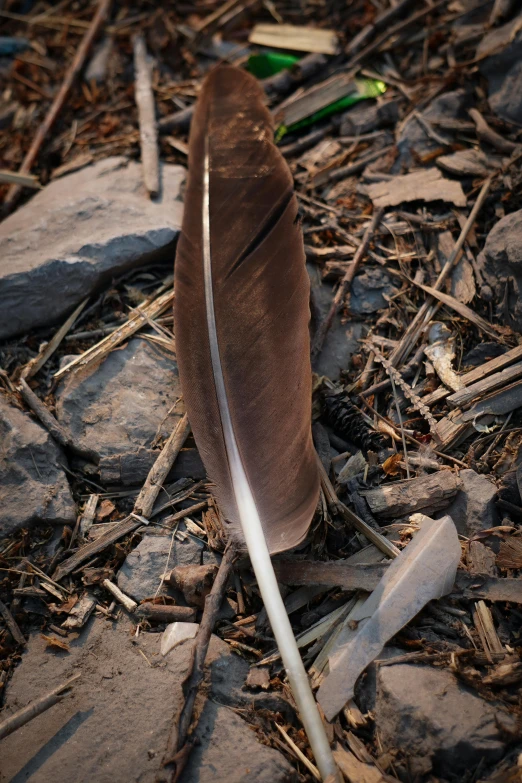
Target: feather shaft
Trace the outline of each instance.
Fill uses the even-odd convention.
[[[210,240],[209,157],[208,140],[205,146],[203,201],[203,255],[205,290],[205,299],[211,358],[220,415],[234,494],[241,526],[258,584],[277,643],[297,706],[315,758],[323,779],[331,775],[337,776],[337,770],[326,734],[279,590],[261,521],[249,484],[240,455],[231,418],[222,368],[217,335],[212,278],[212,262]]]

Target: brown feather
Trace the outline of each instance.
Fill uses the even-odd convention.
[[[227,519],[240,531],[212,368],[204,288],[202,228],[205,153],[209,154],[209,203],[213,293],[218,344],[231,419],[244,469],[261,519],[269,550],[273,553],[294,547],[305,537],[318,500],[319,482],[311,433],[311,372],[309,354],[309,285],[291,173],[273,141],[272,122],[256,79],[239,69],[221,65],[205,79],[192,122],[189,149],[189,169],[183,225],[175,263],[175,328],[178,363],[186,407],[201,457],[216,488],[216,497]]]

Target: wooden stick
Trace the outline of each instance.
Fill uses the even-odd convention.
[[[317,357],[323,346],[326,335],[351,286],[353,280],[362,260],[366,253],[374,233],[376,230],[383,214],[383,209],[377,209],[374,213],[371,221],[365,232],[362,242],[357,249],[353,259],[341,282],[333,300],[328,314],[319,326],[314,339],[311,352],[312,357],[312,361]]]
[[[424,328],[431,319],[435,300],[429,295],[404,334],[399,343],[390,356],[389,360],[395,368],[408,356]],[[433,288],[439,290],[460,258],[467,237],[488,194],[492,181],[492,176],[485,181],[455,245],[454,249],[440,273]]]
[[[160,190],[159,175],[159,158],[154,95],[152,85],[152,67],[147,54],[144,37],[140,33],[133,38],[135,77],[135,97],[138,110],[142,167],[145,186],[151,198],[157,196]]]
[[[367,46],[352,57],[344,67],[350,69],[371,54],[380,49],[381,45],[390,38],[404,30],[411,25],[424,18],[446,2],[446,0],[438,0],[425,9],[415,13],[411,16],[389,27],[372,43]]]
[[[0,614],[3,618],[12,636],[16,643],[22,646],[26,646],[26,641],[18,625],[12,615],[8,607],[0,600]]]
[[[0,183],[13,184],[23,187],[31,188],[37,190],[42,189],[42,186],[36,176],[28,174],[22,174],[1,169],[0,172]]]
[[[75,681],[82,675],[78,672],[64,683],[13,714],[0,723],[0,740],[9,735],[32,720],[63,699],[65,691],[70,688]]]
[[[144,602],[139,606],[135,612],[135,616],[142,620],[147,620],[153,622],[169,623],[176,622],[194,622],[196,618],[196,609],[186,606],[170,605],[154,604],[150,602]]]
[[[105,579],[102,584],[112,595],[113,597],[123,605],[128,612],[133,613],[138,605],[135,601],[125,594],[112,582],[108,579]]]
[[[61,378],[73,368],[79,366],[83,368],[101,360],[116,347],[131,336],[148,323],[147,318],[154,318],[172,305],[174,296],[173,291],[169,290],[153,299],[143,303],[136,308],[129,319],[99,342],[77,357],[54,374],[55,379]]]
[[[144,486],[135,504],[133,514],[118,522],[113,528],[102,535],[96,540],[85,545],[58,566],[53,576],[54,580],[58,581],[96,554],[122,537],[132,532],[146,522],[143,517],[149,516],[162,484],[173,465],[181,449],[190,430],[186,415],[178,421],[174,431],[167,442],[150,471]]]
[[[143,487],[135,503],[134,512],[147,518],[151,515],[154,504],[165,480],[190,431],[190,424],[186,413],[177,424],[155,463],[150,471]]]
[[[46,137],[59,115],[73,85],[82,68],[93,43],[109,11],[111,0],[100,0],[96,13],[79,46],[73,61],[67,71],[61,86],[36,134],[19,170],[19,174],[29,174],[31,169],[37,158],[40,150]],[[22,189],[20,185],[14,185],[9,189],[2,209],[6,213],[10,211],[19,197]]]
[[[482,140],[485,141],[502,153],[510,155],[520,146],[506,139],[491,128],[484,118],[476,108],[472,108],[468,112],[476,127],[477,136]]]
[[[412,4],[412,0],[401,0],[397,4],[393,5],[377,16],[373,23],[364,27],[354,38],[350,40],[345,49],[345,53],[350,56],[358,52],[375,34],[388,26],[392,20],[399,16]]]
[[[179,716],[175,716],[172,726],[167,747],[162,764],[168,776],[167,779],[172,783],[177,780],[187,762],[191,747],[191,743],[187,739],[193,712],[196,696],[204,675],[204,665],[212,633],[231,572],[236,553],[235,549],[229,545],[224,554],[210,594],[206,597],[204,611],[195,641],[192,665],[184,685],[185,700]]]
[[[321,781],[322,779],[318,769],[304,754],[289,736],[282,726],[275,722],[276,727],[282,735],[289,746],[297,757],[306,767],[316,780]]]
[[[369,540],[381,551],[389,557],[394,559],[401,551],[391,543],[381,534],[372,528],[354,513],[338,499],[337,495],[320,459],[317,456],[317,461],[323,490],[327,503],[334,511],[342,516]]]
[[[50,434],[55,441],[65,448],[69,449],[83,459],[98,465],[100,459],[99,454],[90,449],[85,449],[75,444],[71,436],[55,418],[28,385],[24,378],[21,378],[19,388],[22,397],[28,406],[34,413]]]

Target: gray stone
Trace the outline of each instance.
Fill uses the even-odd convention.
[[[366,330],[364,323],[345,318],[337,315],[334,319],[325,339],[323,347],[313,371],[321,375],[325,375],[334,380],[338,379],[341,371],[349,369],[352,355],[360,350],[359,340],[365,336]],[[322,282],[319,270],[311,264],[307,264],[308,271],[311,279],[312,299],[316,315],[319,320],[325,317],[330,307],[334,294],[334,286],[327,282]]]
[[[185,176],[183,166],[162,165],[162,195],[153,201],[148,198],[142,180],[141,164],[113,156],[52,182],[0,225],[0,256],[2,260],[0,275],[0,299],[3,304],[0,316],[0,340],[62,319],[84,298],[113,277],[132,267],[173,257],[175,241],[179,232],[183,207],[179,192]]]
[[[431,760],[435,774],[448,774],[457,775],[466,771],[470,767],[475,768],[482,759],[489,762],[499,759],[504,753],[505,745],[501,738],[501,726],[514,726],[513,718],[495,705],[480,698],[477,694],[460,684],[449,670],[406,664],[380,666],[377,673],[377,695],[375,709],[376,725],[384,750],[398,749],[411,758]]]
[[[349,299],[349,307],[350,311],[358,315],[365,315],[373,313],[383,308],[388,306],[385,296],[391,296],[397,292],[397,288],[393,285],[390,277],[386,271],[378,268],[368,268],[363,272],[356,276],[353,282],[351,295]]]
[[[57,524],[74,523],[76,519],[76,509],[66,477],[61,465],[66,462],[65,456],[44,428],[37,423],[30,415],[17,409],[0,396],[0,537],[5,536],[20,528],[39,523]]]
[[[190,663],[192,645],[189,641],[176,648],[163,659],[159,652],[161,634],[141,633],[138,639],[133,638],[131,623],[124,619],[113,625],[99,618],[90,621],[78,639],[71,641],[70,654],[50,652],[38,631],[30,637],[27,649],[7,688],[5,716],[77,673],[82,673],[71,695],[2,742],[1,783],[46,783],[52,779],[56,783],[118,783],[154,783],[160,768],[173,718],[182,703],[182,684]],[[182,778],[185,783],[212,783],[219,779],[242,783],[252,780],[282,783],[292,775],[292,769],[281,754],[258,743],[248,725],[228,708],[212,703],[212,690],[196,734],[200,743],[196,747]],[[237,662],[224,642],[213,635],[207,659],[211,673],[216,662],[226,659],[232,672]]]
[[[253,730],[249,729],[244,721],[228,708],[217,705],[211,701],[207,701],[198,726],[197,735],[201,744],[195,746],[181,779],[182,783],[218,783],[222,781],[228,783],[294,783],[299,780],[298,776],[281,754],[258,743]]]
[[[341,116],[340,134],[344,136],[357,135],[368,133],[386,125],[394,125],[399,119],[399,100],[391,100],[391,101],[371,103],[363,102],[355,106]]]
[[[421,166],[420,159],[441,146],[440,143],[431,138],[416,117],[412,116],[405,124],[401,131],[397,145],[399,154],[392,169],[392,173],[397,173]],[[448,143],[452,144],[453,136],[449,130],[441,128],[436,124],[440,121],[457,120],[465,120],[469,122],[466,110],[470,104],[470,95],[462,89],[445,93],[432,101],[426,110],[422,111],[420,115],[430,123],[435,123],[435,130],[448,139]]]
[[[102,458],[126,453],[142,447],[150,447],[156,437],[169,437],[181,413],[169,413],[181,395],[177,365],[173,357],[157,346],[138,336],[129,341],[125,347],[111,352],[99,366],[85,368],[66,376],[57,393],[56,415],[58,420],[70,431],[77,445],[97,451]],[[137,484],[141,477],[136,477]]]
[[[483,250],[479,255],[477,261],[486,281],[495,293],[498,302],[503,302],[507,287],[507,300],[500,309],[500,315],[509,314],[510,321],[508,325],[518,330],[522,330],[522,210],[518,210],[502,218],[489,233]]]
[[[460,476],[462,484],[450,506],[446,508],[443,515],[451,516],[460,534],[469,538],[481,530],[490,528],[498,524],[498,517],[495,505],[497,493],[497,487],[485,476],[478,474],[472,469],[460,470]]]
[[[163,587],[160,591],[162,577],[164,573],[178,565],[200,565],[202,560],[203,543],[196,541],[192,535],[181,541],[171,535],[146,535],[139,544],[126,558],[118,573],[117,583],[121,590],[137,601],[142,601],[147,598],[151,598],[158,594],[172,593],[170,588]]]
[[[502,119],[522,125],[522,31],[520,31],[522,16],[518,15],[515,19],[485,35],[478,47],[476,54],[477,58],[481,58],[490,53],[492,54],[482,61],[479,67],[481,72],[488,79],[488,96],[491,109]]]

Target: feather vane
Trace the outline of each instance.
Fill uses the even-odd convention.
[[[245,542],[302,720],[323,778],[336,774],[335,763],[279,591],[269,554],[295,547],[305,537],[318,501],[319,479],[311,433],[311,378],[309,332],[309,282],[304,263],[304,252],[291,173],[272,140],[272,124],[258,82],[245,72],[223,65],[213,71],[205,81],[193,116],[189,146],[189,169],[183,225],[175,263],[175,328],[178,363],[184,398],[198,448],[214,487],[217,500],[236,537]]]

